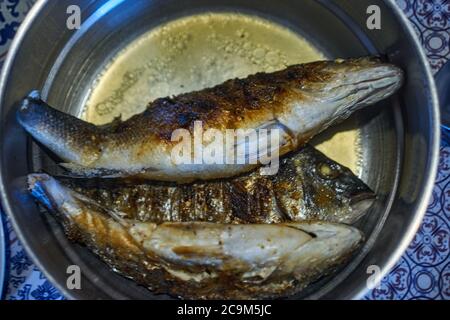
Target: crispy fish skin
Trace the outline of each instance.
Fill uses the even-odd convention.
[[[239,224],[254,223],[276,223],[309,220],[317,220],[351,224],[358,220],[372,204],[375,198],[373,191],[347,168],[333,161],[311,146],[307,146],[285,157],[281,162],[278,174],[273,176],[262,176],[257,170],[239,177],[182,185],[174,183],[150,183],[129,185],[116,180],[106,186],[98,183],[87,183],[83,180],[77,183],[72,179],[63,182],[69,187],[94,200],[104,207],[126,214],[126,218],[146,222],[162,223],[167,222],[189,222],[196,221]]]
[[[296,293],[318,278],[332,271],[342,263],[346,262],[363,240],[361,232],[350,226],[321,222],[310,222],[264,225],[260,224],[239,225],[198,222],[153,224],[120,218],[117,214],[104,209],[94,201],[63,186],[48,175],[29,175],[29,187],[33,195],[45,206],[56,214],[62,222],[68,235],[74,240],[86,245],[116,271],[158,293],[166,293],[188,299],[253,299],[282,297]]]
[[[370,57],[346,60],[324,61],[292,66],[274,73],[259,73],[244,79],[234,79],[212,88],[180,95],[176,97],[158,99],[150,104],[147,110],[123,122],[117,121],[108,126],[96,126],[54,109],[41,100],[38,93],[34,92],[26,98],[17,114],[18,121],[33,137],[45,145],[65,162],[65,167],[78,174],[89,176],[138,176],[150,179],[183,183],[198,180],[207,180],[234,176],[252,170],[256,164],[178,164],[172,157],[173,148],[180,142],[171,140],[173,132],[178,129],[187,129],[194,138],[194,123],[201,120],[204,130],[217,129],[225,138],[227,129],[279,129],[281,133],[279,149],[280,156],[297,149],[326,128],[346,118],[356,110],[389,97],[400,87],[403,81],[403,72],[395,66]],[[239,142],[225,148],[224,154],[228,156],[235,155]],[[268,154],[267,145],[258,147],[258,155]]]

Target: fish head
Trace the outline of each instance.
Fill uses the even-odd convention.
[[[314,148],[308,148],[306,151],[309,155],[306,160],[311,163],[307,166],[313,170],[308,170],[306,174],[310,177],[307,180],[309,190],[311,194],[311,201],[314,201],[315,206],[319,208],[326,208],[336,216],[331,220],[336,222],[353,223],[363,216],[372,205],[376,198],[376,194],[360,179],[349,169],[333,161]]]
[[[317,62],[307,70],[307,75],[301,89],[303,94],[324,106],[323,110],[328,110],[333,114],[329,117],[333,122],[337,119],[345,119],[358,109],[371,105],[392,95],[402,86],[404,78],[403,71],[395,65],[382,62],[380,59],[372,57],[366,57],[353,59]]]
[[[401,86],[403,82],[403,71],[395,65],[381,62],[378,58],[358,58],[360,59],[341,60],[337,60],[330,64],[324,70],[330,74],[331,78],[324,88],[327,92],[326,97],[328,101],[337,103],[337,111],[340,116],[354,111],[357,109],[370,105],[382,100],[394,94]]]
[[[394,94],[401,86],[403,82],[403,71],[395,65],[383,62],[377,58],[366,57],[354,59],[314,62],[302,65],[292,66],[285,71],[285,77],[288,81],[290,103],[285,103],[288,108],[284,108],[282,113],[277,114],[277,120],[289,131],[290,135],[297,144],[302,144],[327,128],[346,119],[357,110],[376,103]]]

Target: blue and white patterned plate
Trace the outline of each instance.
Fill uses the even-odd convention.
[[[7,53],[7,50],[11,42],[14,37],[17,30],[25,16],[33,5],[36,0],[0,0],[0,66],[5,57]]]
[[[444,130],[441,146],[439,171],[432,198],[422,225],[407,251],[388,276],[384,278],[379,288],[373,290],[366,295],[365,299],[441,299],[450,300],[450,140],[450,134]],[[419,36],[425,50],[434,73],[438,72],[441,67],[450,59],[450,0],[396,0],[397,4],[401,7]],[[18,240],[10,224],[7,221],[6,240],[9,250],[9,278],[6,295],[7,299],[56,300],[65,299],[51,284],[29,258]],[[21,20],[30,7],[34,0],[0,0],[0,64]]]

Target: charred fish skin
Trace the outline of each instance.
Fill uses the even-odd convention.
[[[94,201],[63,186],[49,175],[29,175],[29,187],[33,195],[45,206],[53,212],[57,212],[66,229],[73,239],[87,246],[113,269],[158,293],[166,293],[188,299],[245,299],[278,298],[297,293],[311,283],[347,261],[364,240],[361,232],[350,226],[321,222],[311,222],[265,225],[261,224],[240,225],[220,224],[201,222],[156,224],[139,222],[121,218],[117,213],[106,210]]]
[[[279,223],[285,221],[285,217],[278,209],[271,181],[254,171],[251,175],[228,180],[201,182],[179,185],[173,183],[169,184],[163,183],[130,184],[119,181],[112,186],[105,183],[85,185],[84,180],[80,182],[72,179],[62,179],[62,183],[68,187],[96,201],[103,206],[124,213],[128,219],[133,219],[143,222],[161,223],[166,222],[190,222],[195,221],[238,224],[259,223]]]
[[[173,98],[162,98],[151,103],[146,111],[123,122],[117,121],[111,126],[94,126],[69,115],[65,115],[49,106],[35,93],[26,98],[17,114],[18,121],[29,133],[67,163],[66,167],[75,173],[87,176],[139,176],[153,180],[174,181],[180,183],[230,177],[255,169],[256,164],[178,164],[172,157],[171,153],[177,142],[172,141],[172,134],[179,129],[185,129],[194,137],[194,124],[200,120],[204,130],[215,129],[226,135],[225,131],[231,129],[279,129],[281,133],[280,144],[278,149],[280,156],[304,145],[308,140],[328,127],[346,118],[356,110],[389,97],[401,87],[404,73],[396,66],[371,58],[360,58],[347,60],[323,61],[294,66],[272,73],[258,73],[247,78],[230,80],[216,87],[180,95]],[[225,155],[235,154],[239,144],[233,144],[224,151]],[[267,154],[267,146],[259,146],[258,155]]]
[[[180,185],[173,183],[141,183],[129,185],[119,180],[107,185],[99,183],[87,183],[83,180],[77,183],[72,179],[63,179],[62,183],[97,202],[103,206],[126,214],[126,218],[146,222],[162,223],[167,222],[189,222],[196,221],[239,224],[258,223],[279,223],[293,221],[316,220],[352,224],[365,214],[376,198],[374,192],[347,168],[333,161],[311,146],[307,146],[298,151],[288,155],[281,161],[279,172],[273,176],[262,176],[257,170],[234,178]]]

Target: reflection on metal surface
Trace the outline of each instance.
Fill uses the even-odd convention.
[[[441,121],[442,125],[445,129],[450,130],[450,61],[447,62],[442,68],[436,75],[435,77],[439,95],[441,116]]]

